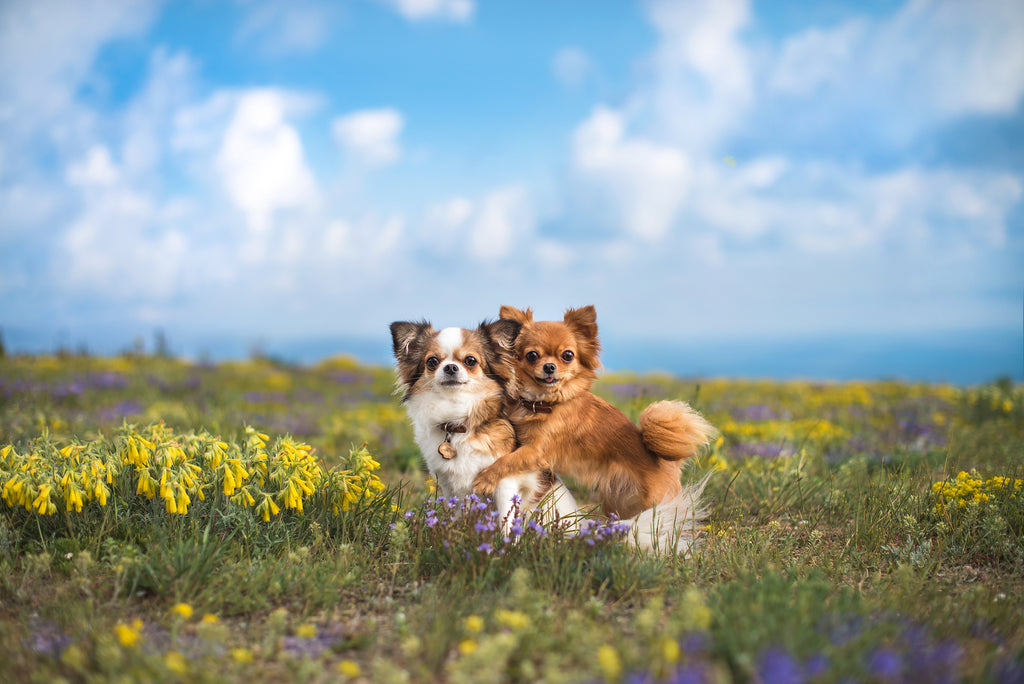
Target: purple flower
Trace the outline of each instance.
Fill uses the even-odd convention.
[[[880,648],[870,656],[868,664],[868,669],[872,676],[885,680],[894,680],[899,676],[903,669],[902,657],[893,650],[886,648]]]
[[[431,512],[426,520],[426,523],[429,528],[433,528],[438,522],[438,518]]]
[[[822,654],[812,656],[805,664],[805,670],[808,677],[812,679],[822,676],[828,671],[828,660],[826,656]]]
[[[691,632],[684,637],[681,643],[682,650],[687,654],[694,655],[703,653],[708,649],[709,643],[707,635],[702,632]]]
[[[764,421],[777,419],[783,417],[778,413],[766,405],[753,405],[737,409],[732,412],[735,419],[741,421]]]
[[[492,552],[493,548],[489,543],[483,543],[477,547],[477,551],[483,552],[488,554]]]
[[[694,664],[689,664],[679,668],[669,676],[665,684],[703,684],[709,681],[706,669],[702,665]]]
[[[789,654],[777,649],[771,649],[762,654],[758,662],[758,672],[760,676],[760,681],[766,684],[801,684],[806,681],[806,677],[801,666]]]
[[[736,444],[731,451],[734,456],[742,458],[756,458],[773,459],[785,455],[791,454],[793,450],[781,444],[773,443],[753,443],[746,442]]]

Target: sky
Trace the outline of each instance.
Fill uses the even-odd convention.
[[[558,318],[567,307],[595,304],[607,356],[619,366],[699,373],[893,375],[974,381],[1002,373],[1021,379],[1024,284],[1024,7],[1020,0],[718,1],[311,0],[214,1],[0,0],[0,332],[9,350],[46,351],[62,345],[108,353],[161,330],[175,352],[216,355],[253,348],[354,351],[379,362],[390,353],[389,322],[416,319],[467,327],[496,316],[501,304],[533,308],[539,318]],[[825,371],[808,359],[831,354]],[[853,356],[875,359],[854,369]]]

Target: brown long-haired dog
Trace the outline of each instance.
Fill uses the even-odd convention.
[[[515,377],[506,389],[506,414],[514,425],[521,446],[478,473],[473,487],[480,494],[489,494],[503,478],[522,472],[550,469],[596,489],[605,514],[628,519],[654,506],[671,509],[672,516],[687,518],[669,525],[676,532],[695,533],[697,519],[703,514],[698,501],[704,482],[683,489],[680,478],[682,464],[707,444],[715,429],[683,401],[662,401],[651,404],[640,414],[639,427],[613,405],[590,392],[599,365],[600,346],[594,306],[567,310],[562,321],[534,321],[532,311],[501,306],[500,318],[522,323],[513,354]]]

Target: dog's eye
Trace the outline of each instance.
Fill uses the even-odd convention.
[[[572,361],[574,357],[574,352],[570,350],[566,350],[561,354],[561,358],[566,364]]]
[[[539,354],[535,351],[529,351],[525,356],[526,360],[531,363],[536,362],[539,358]]]
[[[434,356],[430,356],[426,361],[426,367],[428,371],[432,371],[436,370],[440,363],[439,357]]]
[[[477,365],[478,361],[475,356],[468,356],[462,361],[467,368],[471,368]]]

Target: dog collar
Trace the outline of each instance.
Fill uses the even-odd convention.
[[[446,422],[438,425],[437,427],[449,435],[456,433],[467,433],[467,428],[465,424],[461,423]]]
[[[553,402],[533,401],[529,401],[525,399],[520,399],[520,405],[534,413],[545,413],[543,414],[551,413],[555,405]]]

